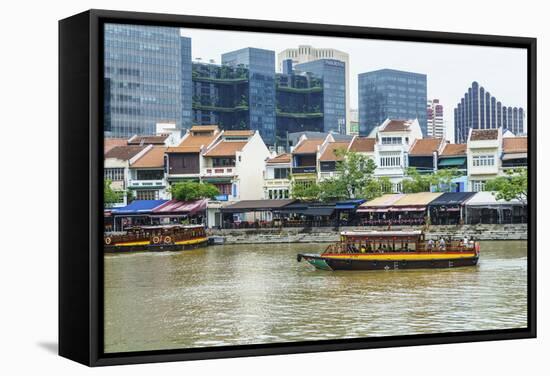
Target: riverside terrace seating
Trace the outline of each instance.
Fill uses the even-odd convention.
[[[425,224],[425,218],[403,218],[401,219],[363,219],[360,221],[360,225],[367,226],[374,226],[395,225],[421,225]]]
[[[228,221],[224,222],[223,229],[250,229],[271,228],[292,227],[296,228],[301,227],[333,227],[337,226],[337,222],[334,220],[301,220],[279,219],[275,219],[271,221],[248,221],[232,222]]]

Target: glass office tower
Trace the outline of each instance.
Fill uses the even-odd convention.
[[[134,135],[155,134],[157,122],[174,122],[178,128],[188,126],[189,122],[183,120],[182,111],[182,45],[190,44],[190,40],[184,41],[180,36],[179,28],[114,24],[106,24],[104,30],[104,101],[109,103],[104,103],[105,137],[130,137]]]
[[[388,118],[395,119],[418,119],[423,135],[427,136],[427,113],[426,109],[427,97],[427,76],[424,74],[388,69],[374,71],[359,74],[359,129],[360,135],[368,135],[372,130]]]
[[[255,48],[246,48],[222,54],[222,65],[227,65],[233,67],[245,66],[248,70],[249,93],[248,97],[249,105],[249,129],[258,130],[265,143],[269,145],[273,145],[275,141],[276,106],[275,97],[275,55],[274,51]]]
[[[181,70],[181,128],[188,129],[192,126],[192,120],[193,116],[192,109],[193,87],[192,74],[193,68],[192,64],[191,45],[191,38],[183,37],[180,38]]]
[[[342,134],[346,134],[346,86],[345,63],[339,60],[327,59],[320,59],[295,65],[295,70],[310,73],[318,77],[322,80],[323,102],[322,110],[323,114],[323,132],[333,131]]]

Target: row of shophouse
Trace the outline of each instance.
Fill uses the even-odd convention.
[[[377,166],[375,176],[388,178],[392,184],[392,193],[400,193],[407,167],[414,167],[423,172],[428,173],[447,168],[456,168],[464,174],[454,181],[453,190],[457,192],[482,192],[486,181],[504,173],[505,169],[527,166],[527,138],[505,133],[501,129],[471,130],[466,144],[450,144],[439,138],[423,138],[417,120],[394,120],[388,119],[366,137],[351,136],[329,133],[305,132],[299,136],[289,152],[277,155],[269,150],[257,131],[245,130],[221,130],[215,125],[194,126],[181,137],[178,130],[168,125],[157,125],[157,136],[135,136],[129,139],[106,139],[104,154],[104,177],[112,182],[112,188],[128,193],[121,196],[120,203],[113,205],[114,209],[126,206],[132,200],[143,201],[170,200],[169,187],[175,183],[190,180],[208,182],[216,186],[221,194],[214,200],[208,200],[207,222],[218,225],[223,221],[222,209],[238,201],[259,200],[289,200],[291,196],[291,181],[295,180],[296,184],[311,184],[334,176],[337,172],[337,164],[342,158],[339,149],[363,154],[374,159]]]

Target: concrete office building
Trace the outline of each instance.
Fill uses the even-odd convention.
[[[524,135],[527,131],[524,126],[525,120],[525,111],[520,107],[505,106],[493,96],[485,88],[474,81],[463,97],[454,109],[454,124],[455,142],[459,143],[463,143],[467,141],[470,129],[489,129],[502,128],[511,132],[515,135]]]

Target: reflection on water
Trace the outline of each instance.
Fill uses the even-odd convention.
[[[476,267],[437,270],[349,271],[332,272],[315,270],[305,262],[296,263],[297,252],[317,253],[327,245],[310,244],[228,245],[175,253],[142,253],[105,256],[105,352],[115,352],[198,347],[410,334],[527,327],[527,245],[525,241],[482,242],[480,264]]]

